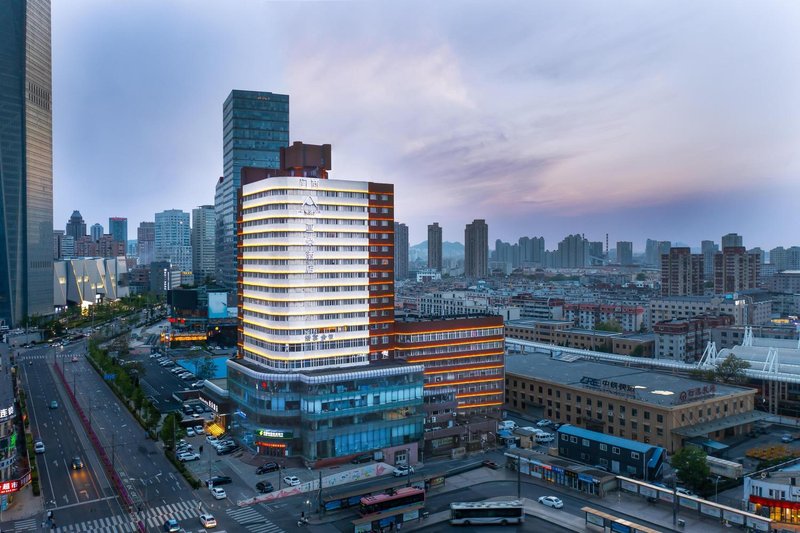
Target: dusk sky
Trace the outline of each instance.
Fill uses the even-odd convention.
[[[727,1],[597,2],[327,2],[54,0],[52,7],[54,119],[54,227],[63,229],[72,210],[79,209],[88,225],[100,222],[108,232],[108,216],[126,216],[131,239],[140,221],[153,219],[156,211],[213,204],[215,182],[222,173],[222,103],[233,88],[290,94],[290,137],[310,144],[333,144],[332,177],[395,183],[397,220],[409,224],[411,245],[425,239],[427,223],[439,221],[446,240],[463,241],[464,226],[475,218],[487,219],[491,248],[497,238],[514,241],[522,235],[544,236],[549,250],[568,233],[583,233],[592,240],[632,240],[637,251],[648,237],[695,245],[733,231],[743,235],[745,247],[800,246],[797,234],[800,192],[800,2]]]

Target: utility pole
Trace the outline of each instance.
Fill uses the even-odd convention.
[[[318,499],[318,515],[321,516],[322,510],[322,471],[320,468],[319,473],[319,478]]]
[[[112,470],[115,470],[115,447],[116,449],[115,443],[115,439],[116,431],[112,432],[112,446],[111,444],[112,451]]]
[[[521,499],[521,456],[517,454],[517,499]]]

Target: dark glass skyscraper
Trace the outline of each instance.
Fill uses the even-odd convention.
[[[109,234],[111,234],[113,240],[125,243],[127,245],[128,236],[127,223],[127,218],[121,217],[109,217]]]
[[[0,320],[16,325],[27,315],[47,315],[53,312],[53,210],[52,185],[52,126],[50,0],[5,0],[0,3]]]
[[[231,304],[235,302],[237,276],[236,263],[237,240],[236,235],[236,217],[238,202],[238,193],[241,183],[241,170],[244,166],[278,170],[280,166],[280,148],[289,146],[289,96],[266,92],[233,90],[225,101],[223,107],[223,139],[224,175],[217,183],[215,195],[216,229],[216,260],[217,282],[231,290]]]

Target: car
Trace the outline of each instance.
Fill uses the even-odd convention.
[[[553,422],[551,420],[547,419],[543,419],[541,420],[540,420],[535,424],[539,427],[546,427],[552,425]]]
[[[188,427],[186,430],[186,434],[188,437],[192,437],[195,436],[195,431],[193,427]]]
[[[393,469],[393,476],[396,477],[406,476],[414,473],[414,468],[407,465],[401,465]]]
[[[210,488],[211,493],[214,498],[218,500],[224,499],[227,498],[227,494],[223,488],[214,486]]]
[[[195,389],[203,387],[205,382],[204,380],[200,380],[193,382],[190,386],[191,388],[195,388]]]
[[[163,527],[163,531],[171,533],[178,532],[182,530],[177,520],[170,518],[164,522]]]
[[[371,454],[360,454],[362,455],[358,455],[351,460],[352,465],[353,464],[358,464],[370,462],[373,458]]]
[[[185,452],[177,454],[177,457],[180,462],[187,462],[200,459],[200,455],[196,453],[190,452]]]
[[[283,482],[288,486],[297,486],[301,484],[301,482],[299,478],[295,476],[286,476],[283,478]]]
[[[216,527],[217,523],[213,515],[209,514],[201,514],[199,518],[201,525],[205,528],[209,528]]]
[[[206,438],[206,442],[212,445],[213,445],[219,441],[219,438],[213,435],[208,435]]]
[[[76,363],[74,362],[78,362],[78,360],[79,360],[77,356],[73,355],[71,358],[71,362]]]
[[[235,445],[223,447],[217,449],[217,455],[227,455],[232,453],[238,450],[240,446],[233,444]]]
[[[52,400],[50,403],[49,408],[52,409],[56,409],[58,408],[58,404],[57,400]]]
[[[270,482],[266,481],[261,481],[256,484],[256,489],[258,492],[263,494],[272,492],[274,491],[274,487],[273,486]]]
[[[156,352],[149,354],[149,358],[153,359],[158,358],[159,358],[159,354]]]
[[[538,498],[538,502],[546,506],[554,508],[559,509],[563,507],[563,502],[558,497],[552,496],[542,496]]]
[[[482,465],[491,469],[499,469],[499,465],[495,462],[490,460],[483,460]]]
[[[215,476],[206,480],[206,485],[210,487],[222,485],[226,484],[230,484],[233,480],[228,476]]]
[[[696,496],[696,494],[690,490],[682,487],[678,487],[675,489],[678,494],[689,496]]]
[[[259,466],[256,470],[256,474],[259,475],[272,472],[279,470],[280,466],[274,462],[269,462]]]
[[[194,412],[197,414],[202,414],[204,411],[203,406],[199,404],[195,404],[193,407]]]
[[[218,450],[227,447],[235,446],[235,442],[233,440],[229,439],[222,439],[224,440],[219,440],[211,444]]]
[[[789,443],[793,441],[794,440],[792,436],[788,434],[785,434],[781,436],[781,442],[785,443]]]
[[[204,434],[204,429],[202,425],[196,425],[194,428],[195,434],[199,436]]]
[[[44,444],[41,440],[37,440],[34,445],[34,449],[37,454],[46,452],[45,451],[45,446]]]
[[[81,469],[85,466],[84,465],[81,458],[78,456],[74,456],[76,457],[73,457],[71,465],[72,465],[72,469],[75,470]]]

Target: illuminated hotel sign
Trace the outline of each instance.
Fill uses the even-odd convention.
[[[636,396],[636,388],[631,385],[587,376],[583,376],[579,382],[588,388],[632,398]]]
[[[292,439],[294,434],[290,431],[286,431],[267,429],[257,430],[257,436],[262,437],[268,438],[287,439]]]

